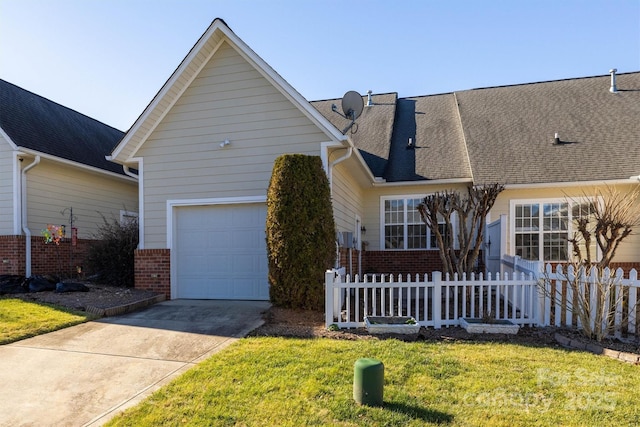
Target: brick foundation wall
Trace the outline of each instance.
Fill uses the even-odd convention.
[[[72,243],[70,238],[65,238],[57,245],[51,243],[45,244],[43,238],[39,236],[32,236],[31,241],[32,275],[43,275],[50,274],[70,278],[82,278],[85,272],[84,269],[92,240],[86,239],[77,239],[75,247]],[[80,273],[77,271],[80,267]]]
[[[397,275],[400,274],[404,275],[409,274],[413,275],[418,274],[430,273],[434,271],[442,271],[442,265],[438,250],[410,250],[408,251],[363,251],[363,273],[384,273]]]
[[[635,269],[639,274],[640,272],[640,262],[612,262],[611,264],[611,268],[614,269],[621,268],[623,269],[625,273],[625,277],[627,277],[630,271],[630,270]]]
[[[349,250],[344,248],[340,248],[340,266],[345,268],[347,274],[354,275],[358,274],[358,259],[360,251],[351,248],[351,257],[349,256]],[[349,264],[349,259],[351,258],[351,266]],[[362,273],[365,272],[363,268]]]
[[[26,240],[24,236],[10,235],[0,236],[0,274],[23,275],[25,274],[26,263],[25,256],[25,242]]]
[[[628,277],[629,272],[634,269],[640,274],[640,262],[611,262],[610,267],[613,270],[617,270],[618,268],[622,268],[624,272],[624,277]],[[548,263],[552,265],[552,269],[555,271],[556,266],[560,264],[565,268],[564,263],[554,262],[556,263]]]
[[[59,245],[51,244],[45,244],[42,236],[31,236],[31,265],[32,275],[57,275],[65,278],[78,277],[77,267],[85,266],[85,262],[92,240],[78,239],[75,246],[71,244],[71,238],[64,239]],[[0,236],[0,274],[26,275],[26,237],[21,235],[7,236]]]
[[[171,299],[170,276],[170,249],[144,249],[135,251],[135,288],[149,290],[164,293],[167,299]]]

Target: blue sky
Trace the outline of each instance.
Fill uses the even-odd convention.
[[[613,66],[621,72],[640,71],[640,0],[423,0],[387,1],[339,0],[281,0],[261,1],[231,0],[0,0],[0,78],[123,130],[127,131],[215,17],[222,17],[231,29],[308,100],[338,98],[351,89],[364,94],[369,88],[375,93],[398,92],[400,96],[424,95],[476,88],[607,74]]]

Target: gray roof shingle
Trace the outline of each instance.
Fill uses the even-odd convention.
[[[394,131],[390,146],[390,158],[384,177],[388,182],[466,178],[471,178],[471,172],[467,158],[454,98],[451,94],[399,99],[396,111]],[[408,147],[409,138],[411,138],[413,148]]]
[[[350,137],[375,177],[383,177],[389,160],[389,145],[392,136],[397,98],[397,93],[372,95],[373,106],[366,107],[367,99],[363,96],[364,109],[360,117],[356,121],[357,126],[351,131]],[[341,99],[336,99],[310,102],[311,104],[339,130],[344,130],[350,122],[331,110],[331,105],[336,104],[341,113]]]
[[[89,117],[0,79],[0,126],[17,146],[47,154],[119,174],[123,174],[122,167],[105,159],[105,157],[124,135],[124,133]]]
[[[640,174],[640,72],[617,75],[618,94],[609,93],[610,76],[593,77],[464,91],[456,93],[475,182],[480,183],[498,182],[512,184],[613,180],[624,179]],[[554,135],[557,131],[563,144],[554,144]]]
[[[374,107],[366,108],[358,122],[358,131],[350,137],[375,176],[383,177],[389,182],[450,179],[473,179],[474,184],[493,183],[514,184],[553,183],[626,179],[640,174],[640,72],[617,74],[618,94],[609,93],[610,75],[469,90],[452,93],[397,99],[396,94],[374,95]],[[311,103],[339,129],[345,128],[347,121],[331,111],[331,104],[341,100],[329,100]],[[556,131],[563,143],[555,145],[554,138]],[[416,148],[406,149],[410,137]]]

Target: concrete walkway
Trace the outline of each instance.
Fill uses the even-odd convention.
[[[262,314],[269,306],[268,302],[234,301],[173,300],[160,303],[141,311],[115,317],[101,319],[0,347],[0,426],[100,426],[119,412],[138,403],[157,389],[248,333],[262,324]]]

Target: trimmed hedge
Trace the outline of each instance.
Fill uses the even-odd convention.
[[[325,270],[333,265],[335,256],[335,226],[331,201],[329,182],[319,157],[296,154],[288,154],[278,157],[275,162],[267,194],[267,245],[269,268],[270,298],[273,304],[280,307],[320,310],[324,307],[324,294],[323,287]]]

